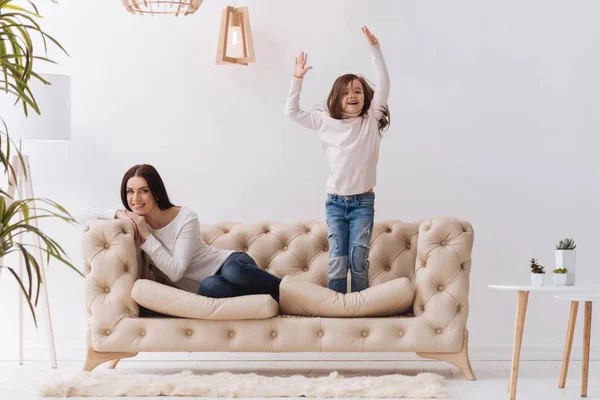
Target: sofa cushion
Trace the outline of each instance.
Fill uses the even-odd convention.
[[[282,314],[305,316],[332,317],[376,317],[400,315],[411,310],[415,293],[413,284],[406,278],[397,278],[359,292],[345,294],[339,293],[311,282],[285,275],[280,286],[280,307]]]
[[[131,297],[140,305],[154,311],[164,314],[180,317],[196,319],[217,320],[238,320],[267,319],[278,315],[279,309],[277,302],[269,295],[252,295],[230,298],[209,298],[164,285],[150,280],[142,279],[136,281],[133,287]]]

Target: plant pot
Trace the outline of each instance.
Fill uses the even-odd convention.
[[[555,273],[553,274],[554,284],[557,286],[561,286],[566,284],[567,280],[567,274],[563,274]]]
[[[555,258],[556,268],[566,268],[568,272],[567,271],[566,285],[575,285],[576,255],[576,250],[555,250]]]
[[[531,276],[532,287],[533,286],[543,286],[544,280],[544,274],[536,274],[532,273]]]

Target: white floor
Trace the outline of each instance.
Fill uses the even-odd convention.
[[[172,373],[187,369],[202,372],[232,371],[237,372],[257,372],[262,374],[297,373],[313,376],[319,376],[336,370],[345,375],[366,375],[397,373],[413,375],[423,371],[441,374],[448,380],[451,399],[475,399],[480,400],[508,399],[507,391],[510,362],[484,361],[473,361],[472,365],[478,380],[473,382],[467,381],[458,370],[444,363],[433,361],[414,361],[334,362],[302,361],[252,362],[248,361],[234,362],[172,362],[122,361],[116,368],[133,372],[158,373]],[[561,363],[557,361],[523,361],[520,365],[520,373],[517,399],[527,400],[580,399],[581,362],[576,361],[570,362],[569,377],[566,389],[557,389]],[[59,368],[55,370],[51,369],[48,361],[28,361],[20,367],[17,362],[0,361],[0,399],[38,399],[37,389],[40,384],[49,382],[56,376],[81,370],[82,362],[59,362]],[[600,361],[593,361],[590,365],[588,399],[600,399]],[[161,397],[152,399],[165,400],[170,398]]]

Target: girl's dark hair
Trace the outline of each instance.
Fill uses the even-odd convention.
[[[374,90],[363,77],[353,74],[346,74],[337,78],[327,98],[327,109],[331,117],[339,120],[343,119],[343,111],[342,100],[346,86],[356,79],[362,84],[364,97],[364,104],[359,116],[364,118],[370,108],[374,95]],[[386,104],[382,109],[382,116],[378,122],[378,128],[380,135],[389,127],[391,121],[389,108]]]
[[[151,193],[154,197],[160,210],[165,210],[175,206],[170,201],[163,181],[158,172],[152,165],[146,164],[142,164],[140,165],[135,165],[128,170],[123,177],[121,187],[121,197],[123,205],[127,210],[132,211],[128,205],[127,196],[127,183],[129,179],[135,176],[144,178],[147,182]]]

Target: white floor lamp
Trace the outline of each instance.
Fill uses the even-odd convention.
[[[54,74],[39,74],[52,85],[45,85],[34,78],[29,81],[29,85],[36,99],[41,115],[29,109],[29,116],[25,117],[20,103],[14,107],[15,98],[4,94],[0,95],[0,116],[4,119],[12,140],[19,142],[20,152],[22,142],[59,141],[70,141],[71,127],[71,81],[69,76]],[[47,285],[44,257],[41,249],[39,236],[34,235],[38,249],[37,259],[42,279],[40,290],[47,337],[50,354],[52,368],[57,368],[57,362]],[[9,182],[8,194],[15,199],[35,198],[28,156],[22,153],[26,170],[24,171],[16,155],[12,157],[11,163],[16,173],[16,182]],[[23,364],[23,294],[20,292],[18,305],[19,325],[19,362]],[[19,256],[19,276],[23,277],[23,259]],[[35,218],[32,223],[37,227],[37,222]]]

